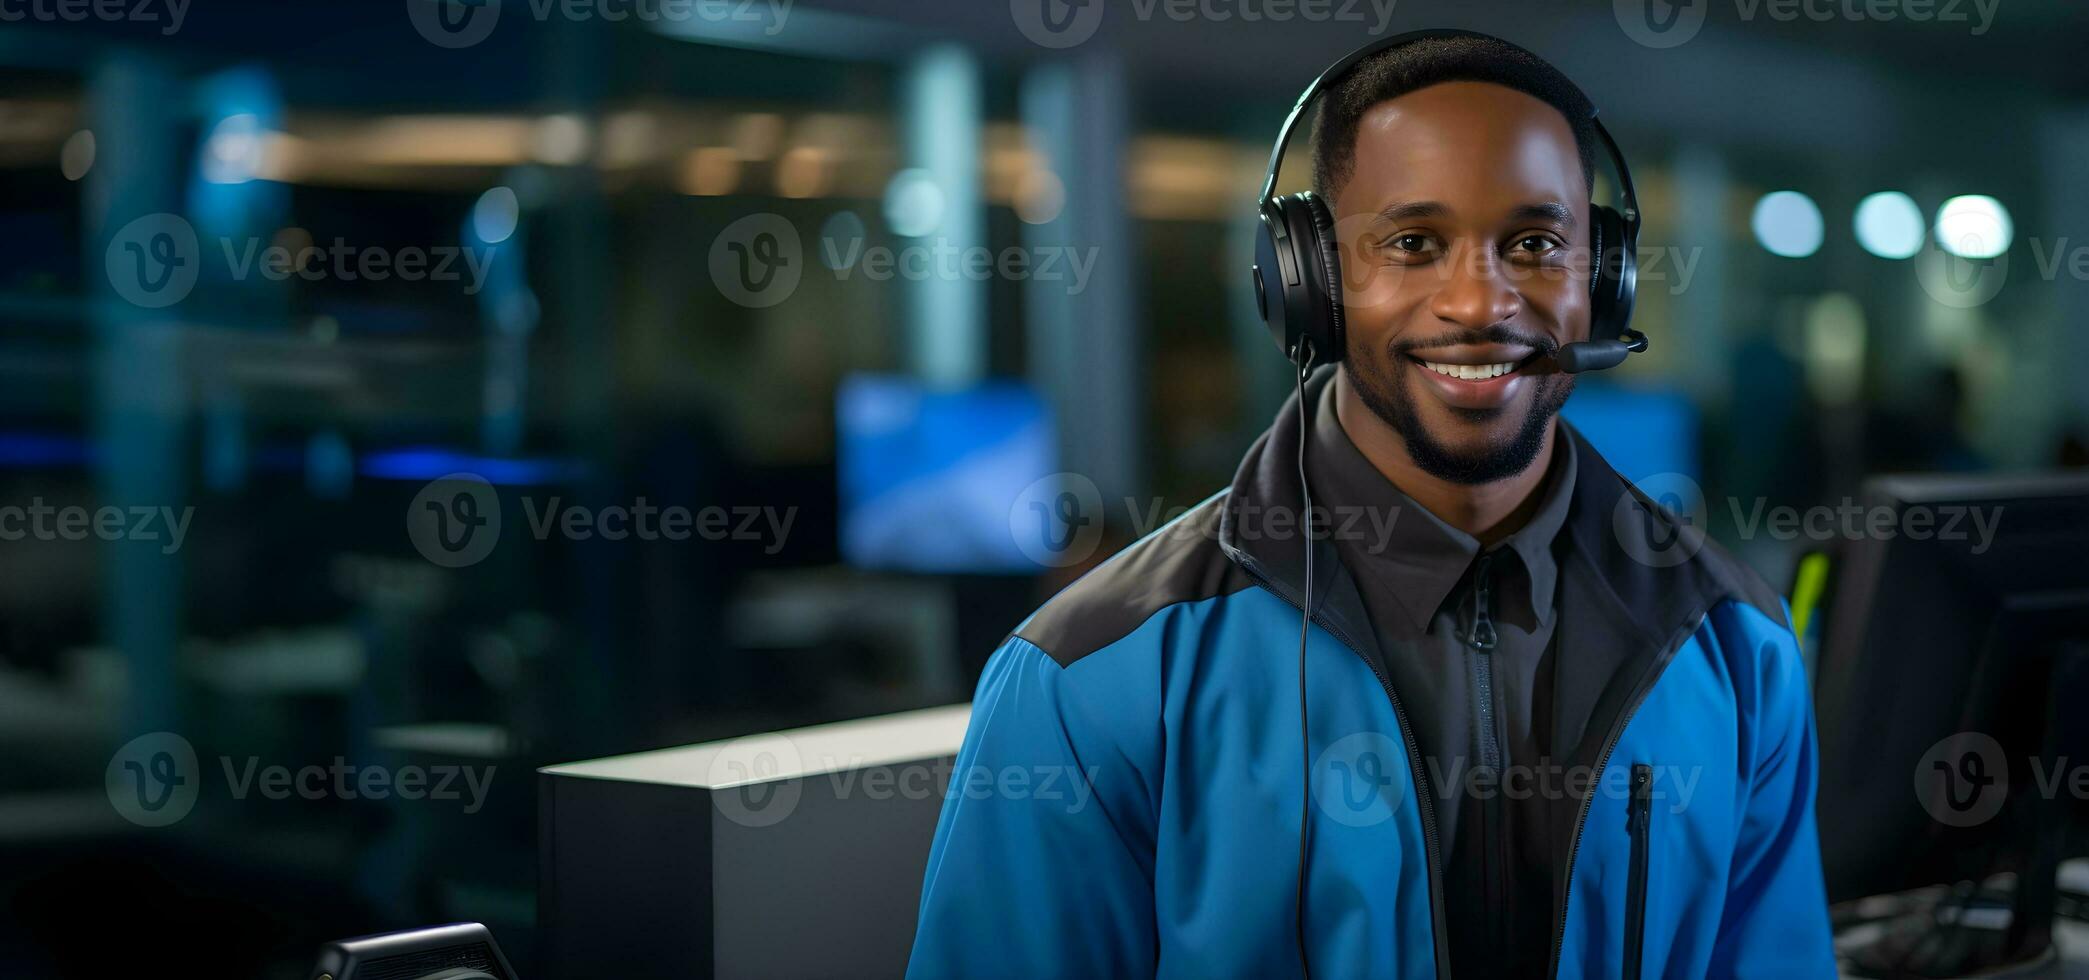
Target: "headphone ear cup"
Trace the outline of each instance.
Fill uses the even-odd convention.
[[[1313,322],[1312,342],[1319,363],[1335,363],[1343,360],[1346,353],[1346,310],[1343,297],[1339,244],[1331,211],[1325,201],[1311,191],[1297,195],[1311,223],[1315,260],[1320,275],[1317,280],[1321,287],[1319,298],[1320,315]]]
[[[1340,361],[1344,352],[1339,262],[1331,217],[1324,203],[1308,192],[1280,197],[1263,203],[1253,272],[1260,313],[1275,344],[1291,358],[1302,340],[1310,344],[1315,364]]]
[[[1591,209],[1593,217],[1591,261],[1591,283],[1592,309],[1590,335],[1591,340],[1617,340],[1629,325],[1636,299],[1636,245],[1623,217],[1615,208],[1595,205]]]

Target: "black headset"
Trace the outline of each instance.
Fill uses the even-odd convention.
[[[1416,41],[1446,38],[1474,38],[1495,42],[1537,59],[1534,54],[1491,35],[1456,29],[1433,29],[1405,33],[1366,44],[1327,68],[1304,90],[1279,131],[1258,201],[1260,232],[1257,237],[1253,284],[1263,321],[1281,350],[1303,369],[1314,363],[1335,363],[1344,359],[1346,339],[1341,273],[1333,217],[1327,203],[1312,190],[1278,197],[1274,191],[1290,134],[1321,89],[1370,56]],[[1592,109],[1589,122],[1611,158],[1619,183],[1620,208],[1592,204],[1592,310],[1589,341],[1565,344],[1552,355],[1561,370],[1571,373],[1611,367],[1647,346],[1646,336],[1628,327],[1636,297],[1636,244],[1641,219],[1627,162],[1619,148]]]
[[[1311,421],[1305,401],[1305,380],[1314,363],[1337,363],[1345,358],[1346,338],[1340,266],[1333,217],[1325,201],[1310,191],[1279,197],[1274,194],[1281,162],[1291,132],[1321,88],[1370,56],[1411,42],[1442,38],[1476,38],[1498,43],[1543,62],[1525,49],[1489,35],[1464,30],[1438,29],[1405,33],[1366,44],[1323,71],[1301,94],[1278,134],[1258,201],[1260,225],[1252,277],[1261,316],[1275,341],[1296,366],[1299,436],[1297,463],[1304,506],[1305,580],[1298,653],[1298,688],[1302,765],[1302,780],[1294,927],[1301,972],[1310,980],[1304,917],[1313,763],[1307,710],[1306,651],[1315,600],[1313,506],[1305,459]],[[1627,163],[1620,149],[1592,110],[1589,122],[1609,154],[1619,181],[1621,208],[1592,204],[1591,340],[1564,344],[1551,355],[1560,370],[1570,373],[1609,368],[1647,347],[1646,336],[1628,327],[1636,297],[1636,246],[1640,216]]]

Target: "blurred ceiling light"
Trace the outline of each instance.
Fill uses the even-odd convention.
[[[737,117],[732,125],[730,143],[741,159],[750,161],[770,159],[777,151],[784,133],[784,122],[781,116],[773,113],[747,113]]]
[[[841,113],[821,112],[807,115],[794,126],[796,140],[802,145],[809,145],[832,151],[843,151],[853,147],[864,139],[865,121],[860,117]]]
[[[264,133],[258,117],[250,113],[239,113],[221,118],[211,130],[205,142],[201,169],[203,179],[211,183],[224,184],[242,183],[253,180],[261,166],[264,144]]]
[[[1867,196],[1859,203],[1854,216],[1854,231],[1859,244],[1869,253],[1887,259],[1907,259],[1921,250],[1925,234],[1923,217],[1919,208],[1910,196],[1898,191],[1882,191]]]
[[[677,184],[682,193],[697,196],[717,196],[731,193],[738,183],[741,166],[739,153],[731,147],[703,147],[690,152],[684,157]]]
[[[946,203],[945,194],[927,171],[919,168],[906,168],[893,175],[886,188],[884,198],[884,211],[887,224],[894,233],[906,237],[923,237],[941,226]]]
[[[374,165],[504,165],[520,162],[531,143],[534,127],[530,120],[510,117],[442,115],[430,115],[382,117],[366,127],[349,130],[328,142],[338,151],[361,158],[364,163]]]
[[[1822,245],[1824,228],[1821,212],[1812,199],[1801,192],[1785,190],[1766,194],[1756,203],[1751,222],[1756,238],[1765,249],[1776,255],[1791,258],[1803,258],[1815,254]]]
[[[534,158],[542,162],[558,166],[569,166],[583,161],[588,153],[590,132],[587,122],[578,114],[562,113],[544,117],[536,123],[531,138],[531,153]]]
[[[1049,169],[1038,168],[1028,172],[1019,180],[1014,197],[1014,205],[1019,219],[1030,224],[1045,224],[1057,218],[1065,204],[1065,191],[1062,181]]]
[[[1851,294],[1836,292],[1824,295],[1807,305],[1803,317],[1805,355],[1803,362],[1808,386],[1820,403],[1832,405],[1854,402],[1860,395],[1866,343],[1864,318],[1861,306]]]
[[[2007,251],[2013,236],[2013,224],[2009,213],[1995,198],[1983,195],[1963,195],[1948,199],[1939,207],[1934,227],[1936,241],[1946,252],[1965,258],[1978,259],[1995,258]]]
[[[514,190],[506,186],[495,186],[483,192],[474,205],[471,216],[473,233],[482,242],[490,245],[502,243],[512,236],[519,223],[519,200]]]
[[[311,147],[299,138],[282,132],[271,132],[264,135],[262,156],[255,175],[261,179],[279,182],[292,182],[304,178],[312,160]]]
[[[1146,219],[1225,221],[1239,216],[1239,187],[1248,185],[1261,170],[1267,152],[1242,144],[1231,144],[1215,140],[1167,136],[1147,136],[1134,139],[1129,154],[1128,195],[1136,214]]]
[[[82,129],[72,134],[62,145],[60,153],[60,169],[67,181],[78,181],[86,175],[93,165],[96,154],[96,141],[92,130]]]
[[[778,193],[785,198],[801,199],[822,196],[828,188],[826,157],[825,151],[811,146],[797,146],[786,152],[777,166],[776,183]]]

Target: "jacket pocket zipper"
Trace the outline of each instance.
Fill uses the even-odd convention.
[[[1622,975],[1626,980],[1639,980],[1642,974],[1651,808],[1652,765],[1640,763],[1632,766],[1629,829],[1631,836],[1631,850],[1625,918],[1624,966]]]

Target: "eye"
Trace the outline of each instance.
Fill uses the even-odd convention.
[[[1548,235],[1530,234],[1521,236],[1513,241],[1509,250],[1511,257],[1528,259],[1552,257],[1562,249],[1558,240]]]
[[[1391,236],[1383,240],[1381,248],[1402,258],[1422,258],[1430,256],[1440,251],[1434,237],[1420,232],[1409,232]]]

